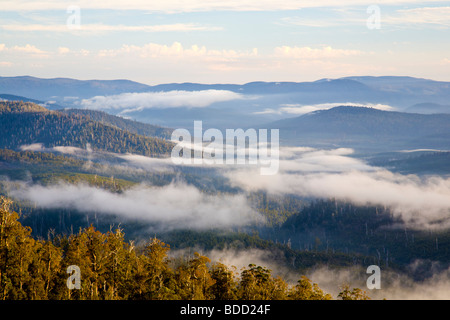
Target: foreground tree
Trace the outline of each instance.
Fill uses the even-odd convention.
[[[303,276],[298,280],[298,284],[290,291],[289,296],[291,299],[298,300],[330,300],[332,299],[331,295],[324,293],[319,287],[316,283],[311,283],[311,280],[306,277],[307,276]]]
[[[337,296],[343,300],[370,300],[370,298],[367,293],[359,288],[356,288],[350,289],[349,285],[346,284],[342,286],[341,291]]]
[[[245,300],[280,300],[285,299],[287,286],[286,282],[279,277],[273,278],[270,270],[263,267],[251,264],[241,272],[241,278],[239,286],[239,298]]]
[[[176,277],[178,289],[181,299],[192,300],[203,300],[212,298],[210,294],[212,285],[214,285],[215,281],[211,276],[209,268],[210,259],[207,257],[195,252],[193,258],[182,264],[176,269]]]
[[[210,271],[211,277],[214,283],[210,288],[210,294],[212,299],[217,300],[234,300],[237,298],[237,294],[236,290],[237,282],[235,278],[235,271],[234,271],[224,264],[219,262],[213,265]]]
[[[32,278],[29,269],[37,257],[35,253],[36,246],[36,242],[31,236],[31,229],[28,227],[23,227],[18,220],[19,216],[16,212],[11,212],[10,208],[12,201],[0,196],[0,286],[1,290],[0,295],[0,299],[29,299],[33,297],[28,294],[30,293],[27,289],[31,286]],[[35,282],[35,289],[37,285]]]

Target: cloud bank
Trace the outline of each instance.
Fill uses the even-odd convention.
[[[376,300],[386,299],[389,300],[446,300],[450,299],[450,292],[448,289],[450,286],[450,269],[438,270],[433,270],[431,276],[421,281],[416,281],[408,276],[391,271],[381,269],[381,289],[368,290],[366,286],[366,281],[369,276],[364,268],[356,267],[336,270],[324,268],[313,270],[307,275],[312,281],[318,283],[323,290],[330,293],[336,298],[338,294],[340,285],[347,284],[352,288],[357,287],[367,292],[371,299]],[[418,264],[423,264],[424,261],[419,260],[413,263],[408,267],[413,267]]]
[[[75,32],[79,33],[84,32],[88,33],[125,31],[128,32],[168,32],[179,31],[183,32],[194,31],[204,31],[206,30],[215,31],[223,29],[219,27],[212,27],[204,26],[194,23],[177,23],[175,24],[153,25],[116,25],[94,24],[84,24]],[[33,32],[37,31],[48,32],[67,32],[67,25],[58,25],[30,24],[26,25],[22,24],[2,24],[0,28],[7,31],[14,31]]]
[[[294,194],[300,196],[318,198],[334,198],[360,205],[380,205],[390,207],[410,228],[450,227],[450,178],[436,176],[422,177],[393,173],[385,169],[371,166],[359,159],[351,157],[353,149],[318,150],[305,148],[286,148],[280,150],[279,174],[268,176],[261,176],[258,171],[248,168],[236,168],[225,173],[233,185],[248,190],[263,190],[276,195]]]
[[[393,213],[402,219],[407,227],[418,229],[450,227],[450,177],[406,175],[392,172],[383,168],[371,166],[364,161],[353,156],[353,150],[349,148],[322,150],[309,147],[280,147],[278,173],[270,176],[260,174],[260,165],[194,164],[175,165],[170,158],[156,159],[130,154],[112,156],[122,160],[121,167],[149,172],[175,172],[184,167],[213,168],[217,174],[223,175],[231,186],[239,188],[247,192],[261,190],[280,196],[293,194],[301,197],[316,198],[334,198],[360,205],[375,205],[389,207]],[[55,206],[74,207],[83,210],[94,209],[99,212],[120,214],[122,210],[128,208],[127,203],[138,206],[137,210],[130,210],[138,218],[163,222],[165,218],[174,223],[182,221],[184,226],[190,225],[194,226],[196,218],[203,228],[221,225],[228,226],[246,224],[254,214],[245,198],[245,192],[240,195],[207,196],[191,186],[172,185],[161,188],[136,188],[128,191],[123,195],[114,195],[102,190],[92,189],[86,186],[26,187],[24,193],[15,193],[23,198],[34,201],[40,206],[49,207]],[[87,150],[73,150],[67,147],[52,151],[80,153]],[[23,146],[24,150],[40,151],[41,145]],[[167,213],[160,219],[156,212],[160,209]],[[215,214],[205,214],[210,211]],[[149,208],[148,212],[142,208]]]
[[[306,114],[312,112],[323,110],[328,110],[335,107],[342,106],[366,107],[386,111],[393,111],[396,109],[391,106],[383,104],[373,104],[369,103],[361,104],[363,103],[346,102],[341,103],[326,103],[309,105],[295,104],[281,104],[278,109],[268,109],[258,112],[253,113],[256,114],[286,114],[301,115]]]
[[[228,228],[242,226],[262,222],[262,217],[251,208],[243,195],[209,195],[201,192],[195,187],[179,183],[174,183],[163,187],[151,187],[142,185],[125,191],[121,194],[113,193],[106,190],[84,185],[74,185],[62,184],[50,186],[33,185],[29,186],[22,185],[20,189],[11,190],[10,195],[15,198],[30,201],[43,208],[67,208],[79,210],[85,212],[97,212],[101,214],[112,215],[132,219],[137,219],[155,224],[161,229],[170,229],[189,228],[193,229]]]
[[[133,111],[141,110],[151,108],[175,108],[179,107],[198,108],[202,108],[207,107],[214,103],[227,101],[244,99],[244,95],[225,90],[203,90],[199,91],[179,91],[157,92],[133,93],[125,93],[117,95],[105,96],[98,96],[87,99],[83,99],[80,103],[83,108],[99,110],[100,109],[109,109]]]
[[[153,1],[139,0],[131,2],[123,0],[113,0],[106,3],[102,1],[82,0],[77,0],[70,4],[79,6],[85,9],[109,9],[113,8],[116,10],[145,10],[151,12],[178,13],[183,12],[233,11],[269,11],[292,10],[299,10],[303,8],[324,7],[336,7],[361,6],[361,1],[355,0],[346,0],[337,2],[330,0],[321,0],[317,1],[309,0],[302,1],[290,0],[281,2],[277,2],[270,0],[246,0],[240,1],[232,0],[225,2],[216,0],[204,1],[197,0],[181,1]],[[2,4],[5,11],[25,11],[48,10],[64,10],[68,7],[67,3],[55,0],[25,0],[21,1],[13,0],[4,0]],[[376,4],[383,5],[406,4],[412,4],[423,3],[423,0],[379,0]],[[435,0],[436,3],[443,2],[447,2],[444,0]]]

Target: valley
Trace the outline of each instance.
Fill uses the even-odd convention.
[[[448,198],[436,186],[448,186],[450,138],[449,115],[426,115],[387,111],[357,106],[339,106],[281,120],[260,123],[259,128],[280,129],[280,171],[272,179],[260,177],[252,167],[177,165],[169,156],[175,144],[170,138],[175,129],[128,119],[102,111],[70,108],[52,110],[31,102],[3,100],[0,104],[1,137],[0,142],[0,193],[14,200],[13,209],[20,213],[20,223],[31,228],[33,237],[45,239],[51,234],[70,236],[85,228],[93,227],[104,233],[120,225],[127,241],[142,243],[155,236],[171,246],[173,253],[195,250],[230,260],[230,265],[238,262],[237,256],[253,251],[257,262],[271,265],[276,273],[288,278],[295,274],[317,275],[323,268],[335,272],[377,264],[389,275],[388,282],[403,277],[423,285],[449,268],[450,232],[448,221]],[[416,207],[410,205],[407,192],[420,194]],[[351,182],[355,186],[339,189],[334,186]],[[351,281],[361,287],[362,278],[352,277]],[[367,195],[362,194],[361,185],[366,187]]]

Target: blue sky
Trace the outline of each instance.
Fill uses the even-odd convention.
[[[450,5],[449,1],[381,0],[371,2],[352,0],[281,1],[263,0],[220,1],[212,0],[159,1],[91,0],[0,0],[0,76],[30,75],[45,78],[68,77],[80,79],[128,79],[150,84],[173,82],[242,83],[253,81],[313,81],[318,79],[362,75],[403,75],[450,81]]]

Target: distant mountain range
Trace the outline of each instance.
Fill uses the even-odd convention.
[[[450,83],[410,77],[349,77],[337,79],[322,79],[312,82],[254,82],[243,84],[214,84],[182,83],[162,84],[152,86],[127,80],[79,80],[62,78],[46,79],[25,76],[21,77],[0,77],[0,99],[34,102],[51,110],[59,110],[68,116],[82,116],[96,122],[135,134],[165,138],[170,136],[172,128],[186,128],[191,129],[195,120],[202,120],[204,131],[209,127],[222,129],[229,128],[280,128],[282,143],[327,147],[344,146],[363,150],[432,149],[450,149]],[[205,90],[222,90],[233,93],[230,99],[221,101],[212,99],[209,105],[194,108],[187,103],[169,107],[157,104],[145,107],[145,99],[153,99],[153,96],[144,96],[127,105],[108,106],[108,96],[124,94],[157,93],[173,91],[200,91]],[[97,110],[87,110],[82,102],[93,97],[104,97],[97,105]]]
[[[152,86],[128,80],[80,80],[65,78],[44,79],[27,76],[20,76],[16,77],[0,77],[0,94],[7,94],[21,96],[46,102],[55,101],[63,106],[72,106],[73,101],[100,96],[117,95],[122,93],[163,92],[176,90],[191,91],[207,90],[211,89],[220,90],[226,90],[245,95],[252,95],[277,96],[277,101],[281,104],[285,103],[310,104],[338,102],[382,103],[394,106],[402,111],[416,104],[423,103],[441,104],[447,106],[450,99],[450,82],[436,81],[410,77],[371,77],[367,76],[332,79],[323,79],[311,82],[252,82],[244,84],[211,84],[189,83],[173,83],[156,85]]]
[[[0,94],[11,94],[35,99],[43,101],[48,101],[56,99],[59,101],[70,101],[72,97],[86,98],[98,95],[106,95],[119,94],[125,92],[142,92],[148,90],[148,86],[143,84],[127,80],[79,80],[67,78],[63,78],[45,79],[28,76],[20,76],[16,77],[0,77]]]
[[[213,89],[218,90],[226,90],[244,94],[299,94],[298,98],[302,98],[301,103],[317,103],[332,102],[338,99],[346,99],[353,102],[354,99],[363,99],[367,103],[371,102],[384,103],[393,103],[407,107],[413,105],[412,101],[419,103],[448,103],[450,96],[450,82],[445,82],[409,77],[392,77],[388,76],[382,77],[350,77],[335,79],[323,79],[311,82],[252,82],[241,85],[237,84],[215,84],[181,83],[162,84],[152,86],[128,80],[80,80],[65,78],[44,79],[28,76],[20,76],[16,77],[0,77],[0,94],[9,94],[27,97],[33,99],[45,101],[54,100],[70,102],[72,98],[84,99],[103,95],[115,95],[130,92],[154,92],[180,90],[193,91]],[[318,93],[324,93],[326,96],[317,96]]]

